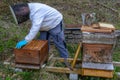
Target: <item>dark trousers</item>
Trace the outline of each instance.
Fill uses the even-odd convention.
[[[40,35],[39,39],[44,40],[48,40],[49,45],[50,47],[50,36],[53,40],[53,41],[59,52],[61,57],[64,58],[68,58],[68,51],[66,47],[65,39],[64,35],[63,22],[61,21],[56,27],[48,31],[40,31]]]

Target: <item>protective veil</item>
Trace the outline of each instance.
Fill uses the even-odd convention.
[[[29,4],[26,3],[22,4],[10,5],[9,7],[12,14],[16,23],[19,24],[28,20],[29,18],[29,13],[27,12],[23,12],[23,8],[22,10],[23,7],[28,7],[28,5]]]

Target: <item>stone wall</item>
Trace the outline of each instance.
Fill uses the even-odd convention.
[[[70,28],[66,28],[65,31],[65,38],[67,43],[78,43],[82,41],[82,34],[80,28],[72,28],[74,29]]]

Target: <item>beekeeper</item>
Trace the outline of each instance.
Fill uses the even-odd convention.
[[[67,51],[65,40],[63,26],[63,17],[61,13],[57,10],[56,9],[49,6],[45,4],[39,3],[22,3],[20,4],[12,5],[11,4],[10,9],[17,24],[19,24],[26,21],[26,20],[30,19],[32,23],[32,24],[31,28],[29,32],[25,37],[25,38],[17,43],[16,48],[20,49],[22,47],[28,43],[35,38],[35,37],[40,30],[40,39],[43,40],[48,40],[49,44],[50,42],[50,36],[51,36],[53,40],[55,45],[57,48],[59,52],[61,57],[64,58],[68,58],[68,49]]]

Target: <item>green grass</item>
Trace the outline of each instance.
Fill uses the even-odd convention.
[[[115,28],[119,30],[120,30],[120,23],[116,23],[118,24],[115,24]],[[120,21],[119,19],[118,21]]]
[[[116,61],[120,61],[120,48],[119,47],[115,49],[113,55],[113,60]]]

